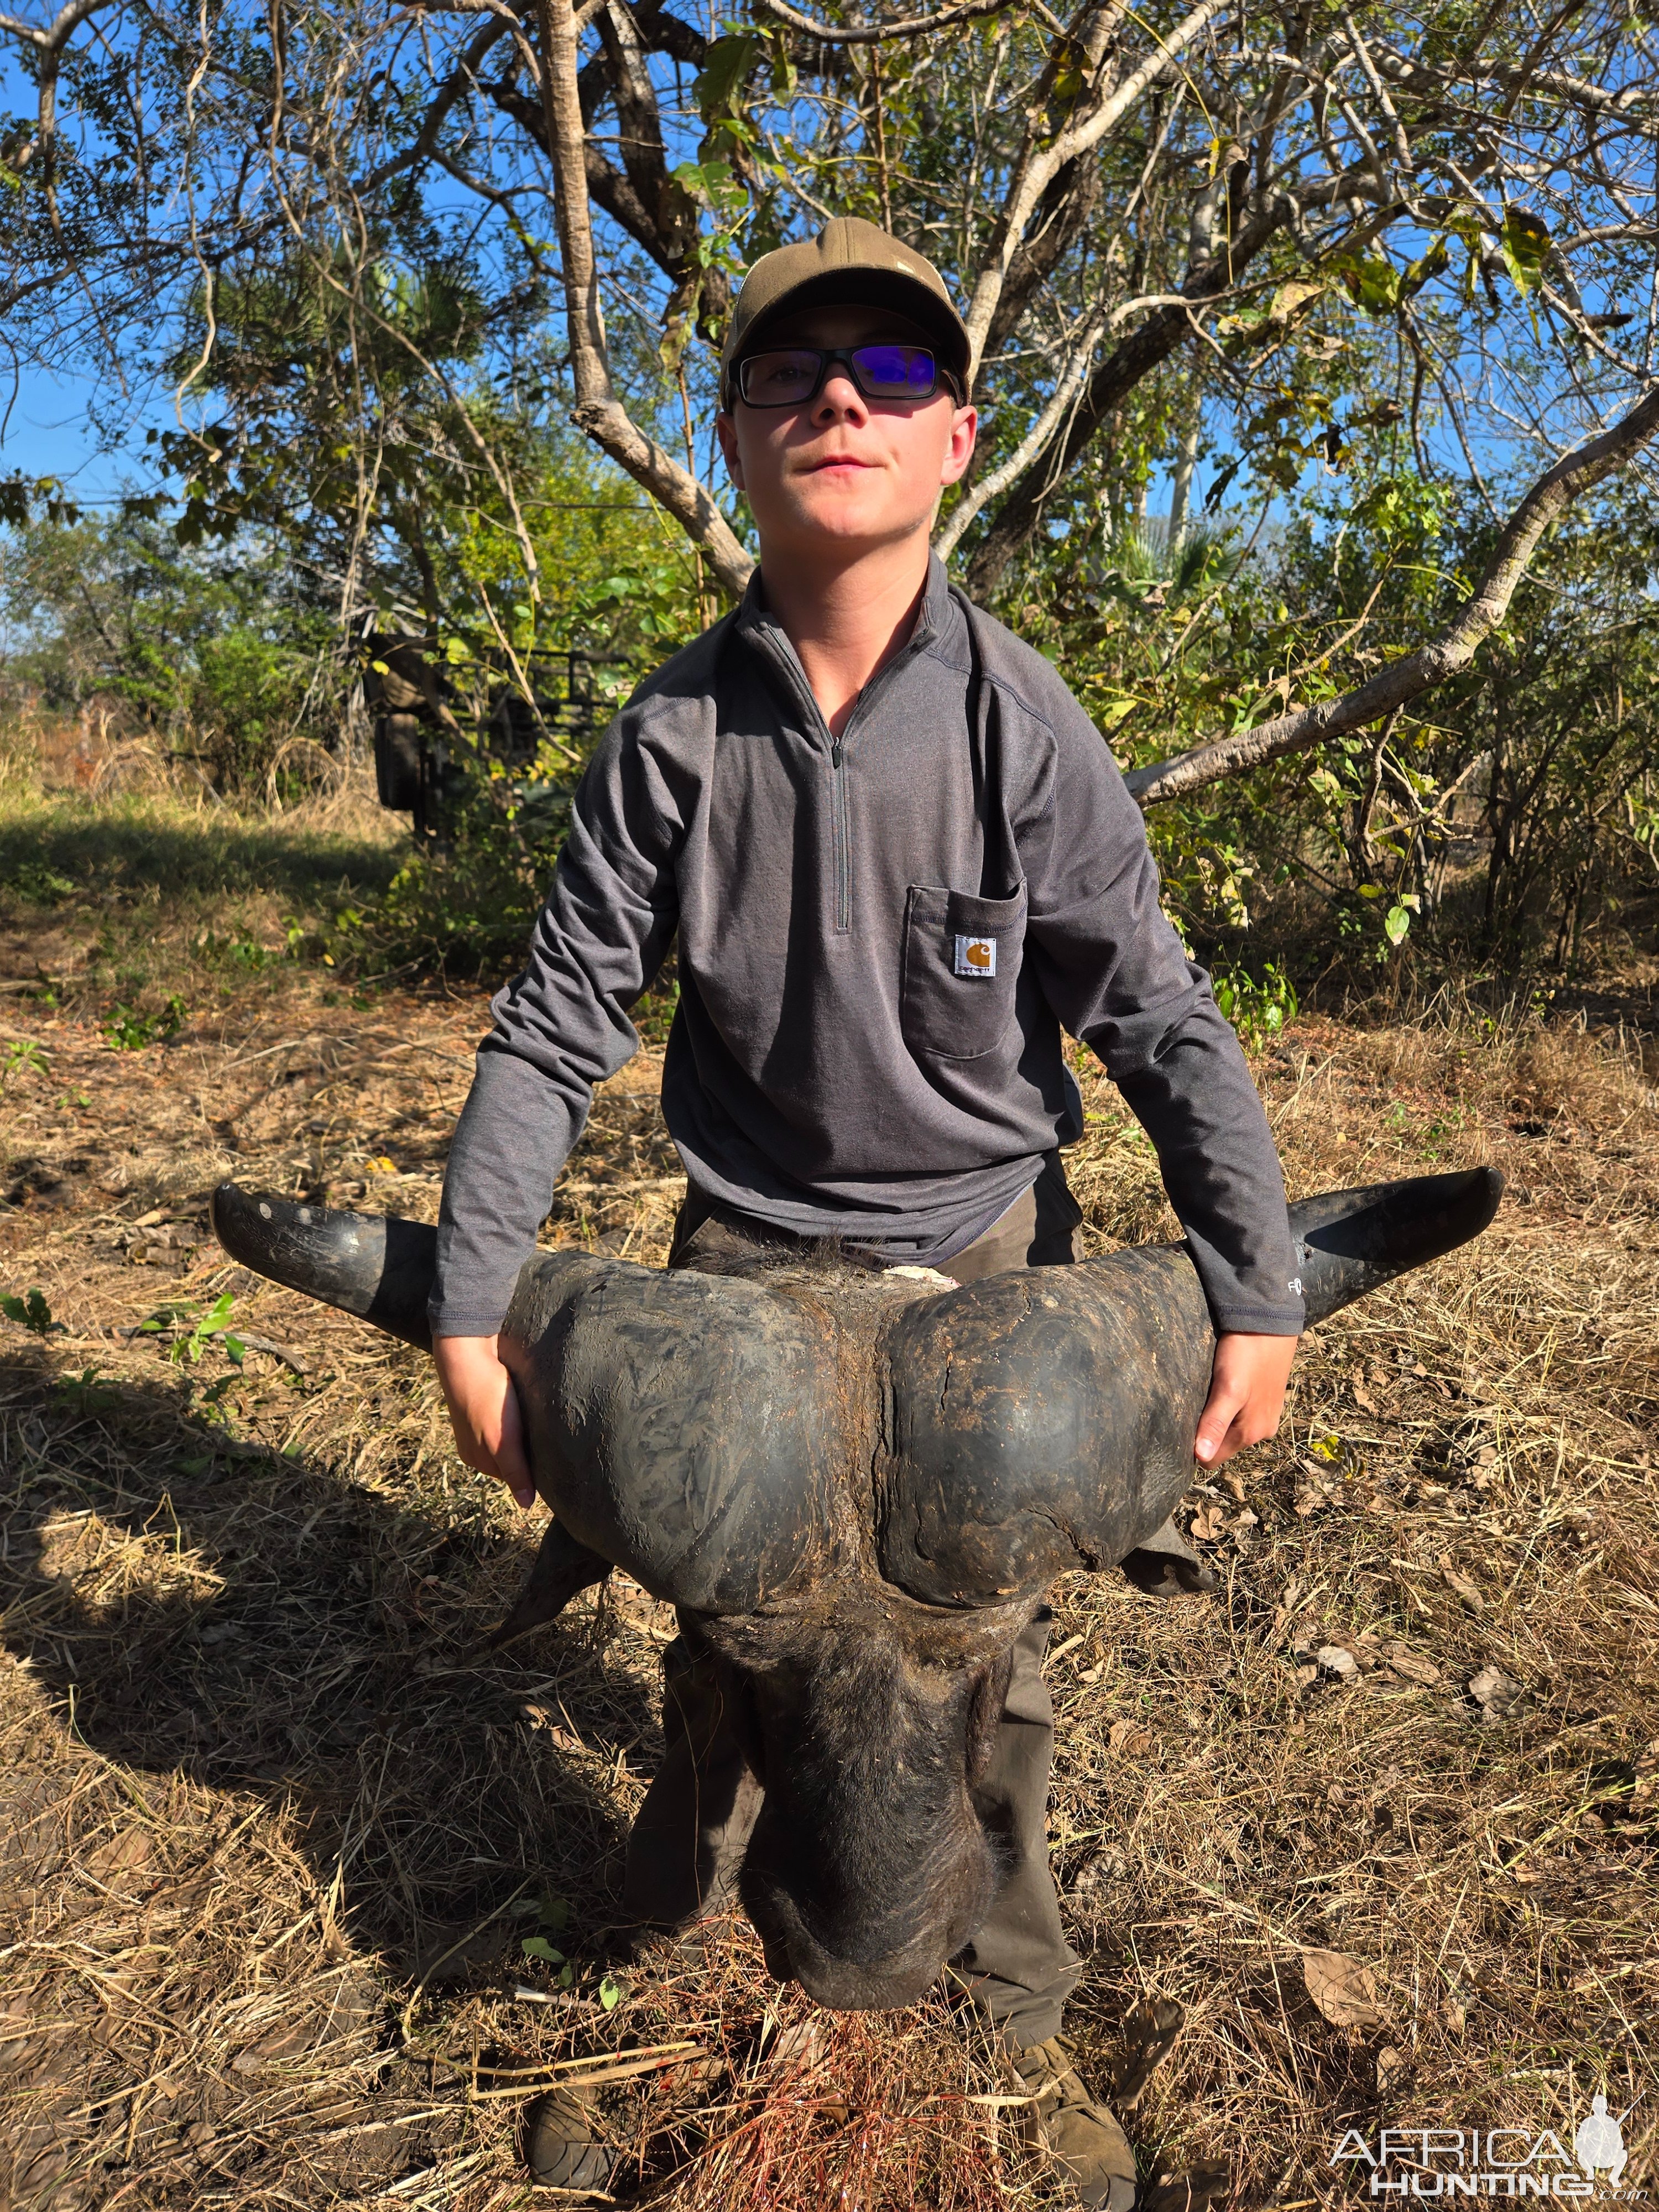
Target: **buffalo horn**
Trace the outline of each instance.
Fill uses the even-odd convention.
[[[884,1576],[921,1600],[945,1605],[982,1606],[1042,1589],[1066,1570],[1109,1568],[1130,1557],[1158,1532],[1194,1476],[1191,1445],[1211,1376],[1215,1336],[1197,1273],[1183,1246],[1136,1247],[1084,1265],[1000,1275],[905,1310],[888,1333],[891,1397],[888,1449],[879,1472],[878,1545]],[[1290,1214],[1310,1323],[1472,1238],[1493,1218],[1503,1178],[1486,1168],[1324,1194],[1292,1206]]]
[[[1398,1180],[1363,1188],[1333,1192],[1297,1202],[1290,1209],[1309,1327],[1313,1327],[1355,1299],[1468,1242],[1487,1227],[1496,1214],[1504,1181],[1497,1169],[1483,1167],[1470,1170]]]
[[[812,1581],[858,1540],[844,1408],[836,1302],[795,1297],[761,1279],[672,1273],[564,1251],[537,1254],[524,1265],[500,1342],[521,1397],[538,1482],[562,1529],[543,1565],[546,1601],[609,1559],[660,1597],[706,1613],[745,1613]],[[875,1537],[883,1577],[924,1602],[981,1607],[1038,1592],[1060,1572],[1169,1550],[1160,1534],[1193,1475],[1192,1440],[1210,1375],[1215,1338],[1198,1274],[1183,1245],[1139,1247],[1079,1266],[1010,1273],[932,1297],[896,1298],[875,1334]],[[225,1185],[213,1194],[212,1224],[227,1252],[249,1267],[426,1348],[436,1231],[406,1221],[328,1211]],[[1491,1222],[1503,1184],[1496,1170],[1483,1169],[1326,1194],[1290,1209],[1309,1322],[1469,1240]]]
[[[672,1273],[568,1251],[536,1253],[524,1266],[499,1341],[520,1397],[538,1488],[557,1519],[522,1622],[516,1614],[504,1632],[519,1634],[538,1608],[565,1603],[592,1563],[614,1562],[659,1598],[712,1613],[749,1612],[790,1584],[808,1562],[822,1566],[835,1546],[831,1492],[838,1462],[833,1325],[749,1279]],[[211,1224],[228,1255],[269,1278],[430,1350],[427,1304],[435,1275],[436,1231],[418,1224],[309,1206],[224,1183],[211,1198]]]
[[[298,1203],[269,1193],[252,1194],[227,1182],[215,1189],[210,1202],[210,1224],[230,1258],[278,1283],[364,1320],[423,1351],[432,1349],[427,1304],[435,1279],[436,1229],[394,1216],[368,1215]]]

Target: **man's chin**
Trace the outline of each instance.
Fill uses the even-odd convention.
[[[809,479],[815,489],[795,502],[793,512],[775,532],[762,527],[763,561],[768,540],[793,558],[810,558],[817,551],[842,557],[900,544],[927,532],[932,517],[932,504],[919,514],[895,507],[889,498],[871,496],[877,486],[856,481],[842,483]]]

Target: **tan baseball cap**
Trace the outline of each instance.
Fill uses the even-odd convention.
[[[721,356],[722,392],[729,396],[731,370],[744,353],[751,350],[763,325],[782,313],[834,304],[854,303],[901,313],[930,334],[941,366],[951,372],[964,392],[970,353],[969,337],[943,278],[927,258],[869,222],[855,217],[836,217],[813,240],[785,246],[763,256],[750,268],[735,303]]]

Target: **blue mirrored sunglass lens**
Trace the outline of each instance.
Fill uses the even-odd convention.
[[[935,369],[933,356],[924,349],[906,346],[870,346],[855,349],[852,358],[866,385],[884,394],[913,394],[928,390],[934,381]]]

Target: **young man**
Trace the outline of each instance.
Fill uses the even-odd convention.
[[[1275,1431],[1302,1317],[1280,1170],[1263,1112],[1233,1033],[1163,915],[1142,823],[1104,744],[1049,664],[959,596],[928,547],[939,495],[969,466],[977,418],[965,401],[968,337],[937,270],[871,224],[843,219],[757,262],[739,294],[723,362],[721,450],[755,516],[762,561],[742,606],[647,680],[610,729],[585,777],[526,973],[501,994],[451,1154],[441,1218],[434,1346],[462,1459],[532,1502],[517,1407],[495,1337],[592,1093],[637,1048],[626,1012],[678,937],[681,1000],[665,1057],[662,1108],[690,1178],[670,1265],[693,1265],[722,1245],[835,1237],[878,1264],[930,1263],[957,1279],[1080,1256],[1058,1148],[1081,1134],[1079,1093],[1061,1053],[1061,1027],[1097,1051],[1153,1141],[1218,1331],[1212,1388],[1194,1449],[1212,1466]],[[993,1775],[1015,1863],[961,1966],[1035,2096],[1048,2142],[1092,2206],[1133,2203],[1133,2161],[1113,2116],[1088,2099],[1056,2040],[1061,2006],[1082,1969],[1064,1938],[1043,1840],[1052,1718],[1039,1670],[1045,1625],[1021,1642]],[[635,1902],[696,1897],[686,1870],[721,1841],[697,1826],[698,1775],[733,1749],[710,1737],[693,1754],[682,1724],[629,1847],[628,1891]],[[609,2168],[574,2105],[543,2114],[532,2160],[546,2179],[592,2186]]]

